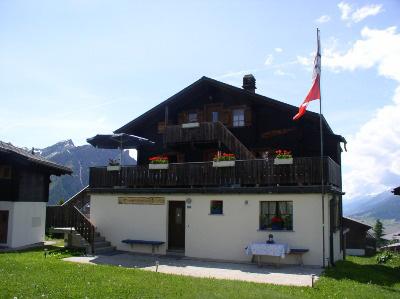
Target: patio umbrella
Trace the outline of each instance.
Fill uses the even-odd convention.
[[[97,148],[108,149],[120,149],[120,161],[122,166],[122,153],[124,149],[135,149],[143,145],[150,145],[154,144],[154,142],[142,137],[127,134],[123,133],[119,133],[117,134],[99,134],[91,138],[88,138],[87,141],[88,143]]]

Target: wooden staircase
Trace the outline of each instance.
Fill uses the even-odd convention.
[[[231,153],[235,154],[236,158],[242,160],[248,160],[255,159],[254,155],[246,147],[227,127],[220,122],[204,122],[200,123],[196,123],[189,127],[185,127],[181,125],[175,125],[166,127],[164,135],[164,144],[169,145],[188,143],[201,143],[210,142],[223,144]]]
[[[51,229],[55,232],[62,232],[70,234],[67,238],[71,238],[71,244],[74,244],[74,247],[80,247],[87,248],[90,253],[95,254],[109,253],[110,252],[115,251],[115,247],[96,231],[96,228],[87,215],[85,215],[82,211],[88,202],[86,195],[86,187],[61,206],[48,206],[46,210],[46,229]]]

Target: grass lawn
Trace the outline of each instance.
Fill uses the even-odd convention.
[[[328,269],[314,288],[300,287],[291,287],[223,280],[196,278],[164,274],[132,269],[127,269],[113,266],[76,264],[62,261],[63,257],[71,256],[73,253],[57,247],[48,247],[49,251],[48,257],[44,258],[43,250],[34,250],[17,253],[6,253],[0,254],[0,298],[129,298],[275,298],[400,298],[400,256],[397,256],[385,265],[378,265],[374,258],[350,258],[346,261],[338,263],[337,267]]]

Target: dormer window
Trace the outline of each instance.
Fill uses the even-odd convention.
[[[234,109],[233,112],[233,118],[232,116],[233,123],[233,127],[241,127],[245,126],[244,109]]]
[[[188,113],[188,121],[189,123],[193,122],[197,122],[198,121],[198,117],[196,112],[190,112],[192,113]]]

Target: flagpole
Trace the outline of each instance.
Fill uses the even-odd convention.
[[[319,110],[320,122],[320,161],[321,183],[321,190],[322,212],[322,243],[323,241],[322,248],[323,252],[322,256],[323,260],[323,267],[325,267],[325,212],[324,191],[325,193],[324,186],[324,167],[323,163],[324,161],[323,156],[324,152],[323,141],[323,125],[322,104],[321,82],[321,71],[320,73],[320,101],[319,106],[320,112]],[[321,51],[320,46],[319,28],[317,28],[317,33],[318,51]]]

